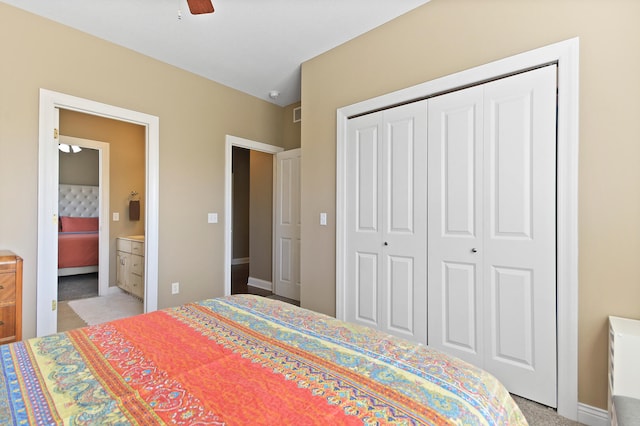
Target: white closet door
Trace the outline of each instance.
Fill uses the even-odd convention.
[[[281,152],[276,154],[276,202],[275,239],[275,294],[295,300],[300,300],[300,168],[301,148]]]
[[[550,66],[431,99],[429,106],[429,345],[453,354],[484,368],[499,378],[511,392],[550,406],[556,406],[556,274],[555,269],[556,159],[555,118],[556,66]]]
[[[349,120],[348,126],[347,169],[347,277],[348,287],[346,291],[347,320],[371,326],[389,333],[426,344],[426,193],[424,189],[426,178],[426,102],[420,102]]]
[[[482,209],[482,159],[483,87],[477,86],[434,98],[429,101],[429,160],[428,164],[429,224],[429,345],[453,354],[475,365],[483,366],[483,336],[482,319],[483,315],[482,294],[483,236]]]
[[[483,277],[485,288],[487,349],[484,368],[498,376],[511,392],[552,407],[557,406],[556,397],[556,65],[543,68],[489,83],[485,87],[485,125],[484,132],[485,154],[485,237]]]

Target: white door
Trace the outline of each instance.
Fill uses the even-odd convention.
[[[428,243],[429,257],[429,305],[429,345],[453,354],[473,364],[482,366],[484,355],[482,351],[483,337],[482,320],[482,257],[483,225],[481,216],[483,201],[482,193],[483,125],[483,86],[477,86],[434,98],[429,101],[429,159],[428,163],[429,237]]]
[[[543,68],[431,99],[429,103],[429,345],[468,360],[497,376],[511,392],[552,407],[556,406],[556,146],[556,65]]]
[[[291,299],[300,301],[300,168],[301,148],[276,153],[276,192],[275,215],[275,272],[275,294]]]
[[[50,120],[44,127],[48,130],[40,142],[39,173],[38,220],[39,225],[38,234],[38,248],[37,299],[36,303],[37,311],[37,336],[52,334],[57,332],[57,305],[58,293],[57,289],[58,249],[58,232],[59,228],[58,215],[59,156],[58,152],[59,124],[59,109],[56,107],[51,109]]]
[[[348,124],[346,222],[347,289],[345,293],[346,320],[366,325],[419,342],[426,343],[426,228],[427,224],[425,183],[426,179],[426,102],[419,102],[351,119]]]

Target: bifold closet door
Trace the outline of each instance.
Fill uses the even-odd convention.
[[[347,287],[345,292],[346,320],[370,326],[389,333],[426,344],[427,242],[426,236],[427,224],[425,183],[426,179],[426,100],[351,119],[348,124],[346,218]]]
[[[556,209],[556,65],[542,68],[430,99],[429,106],[429,345],[467,360],[485,369],[499,378],[511,392],[552,407],[556,406]]]

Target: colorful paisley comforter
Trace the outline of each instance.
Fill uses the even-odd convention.
[[[58,334],[0,346],[2,373],[0,377],[0,424],[39,425],[122,425],[131,424],[240,425],[445,424],[468,425],[526,425],[526,420],[503,386],[486,372],[426,347],[277,301],[257,296],[237,295],[218,299],[212,299]]]

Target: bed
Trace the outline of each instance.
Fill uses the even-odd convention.
[[[98,325],[0,346],[0,418],[13,420],[14,424],[178,424],[217,425],[404,424],[527,425],[526,420],[506,390],[493,376],[464,362],[419,345],[275,300],[253,295],[234,295],[184,305]]]
[[[59,184],[59,207],[58,260],[58,276],[64,276],[88,273],[98,271],[99,247],[99,225],[98,220],[99,191],[97,186]]]

